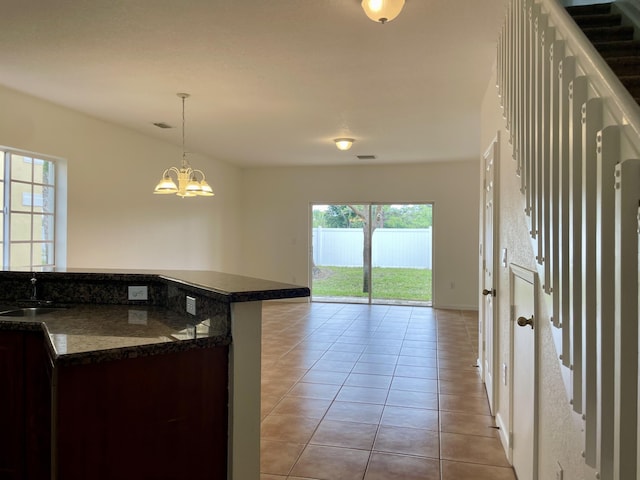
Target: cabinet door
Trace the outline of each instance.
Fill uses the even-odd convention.
[[[25,479],[32,480],[49,480],[51,476],[51,396],[50,363],[49,355],[46,349],[44,334],[40,332],[26,332],[24,346],[25,350],[24,360],[25,364],[24,374],[25,388],[24,408],[25,412]]]
[[[24,365],[24,338],[22,332],[15,332],[1,331],[0,336],[0,478],[8,480],[17,480],[23,478],[24,458],[23,452],[25,427],[24,420],[24,381],[23,377]]]
[[[228,347],[214,347],[84,365],[58,365],[54,367],[54,439],[56,456],[54,477],[63,480],[159,479],[166,480],[222,480],[227,478],[228,405]]]

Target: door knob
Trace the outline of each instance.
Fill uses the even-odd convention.
[[[522,327],[524,327],[528,325],[530,325],[533,330],[534,326],[534,318],[532,314],[531,318],[528,319],[522,316],[517,319],[517,324]]]
[[[491,295],[494,296],[496,295],[496,293],[495,289],[490,289],[492,290],[487,289],[483,289],[482,294],[485,296]]]

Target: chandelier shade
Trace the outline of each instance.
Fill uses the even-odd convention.
[[[189,97],[189,94],[183,93],[178,93],[177,96],[182,99],[182,159],[180,167],[171,167],[164,170],[162,178],[155,188],[153,194],[174,194],[181,197],[210,196],[215,196],[211,187],[206,181],[204,173],[200,170],[192,168],[186,157],[185,146],[185,120],[184,109],[185,99]]]

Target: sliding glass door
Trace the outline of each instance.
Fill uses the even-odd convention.
[[[311,288],[313,301],[431,305],[432,214],[433,204],[371,204],[314,204],[311,209],[312,221],[312,259]]]
[[[372,303],[415,304],[431,304],[432,296],[432,234],[433,230],[432,219],[433,204],[394,204],[372,206],[379,207],[377,214],[382,216],[382,220],[377,222],[379,226],[372,231],[372,258],[371,279]]]
[[[312,205],[312,237],[313,241],[312,254],[312,300],[358,303],[369,303],[369,291],[362,281],[369,276],[364,267],[365,259],[363,254],[365,247],[365,237],[364,233],[367,229],[362,218],[358,213],[368,209],[367,205]]]

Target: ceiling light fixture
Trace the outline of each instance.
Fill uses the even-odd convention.
[[[154,190],[153,194],[175,194],[181,197],[210,196],[214,195],[212,189],[206,181],[204,173],[201,170],[193,169],[187,160],[185,149],[185,116],[184,111],[185,99],[191,95],[184,93],[178,93],[177,96],[182,99],[182,160],[180,168],[175,167],[171,167],[165,170],[162,178]],[[196,176],[202,176],[199,181]],[[175,180],[173,179],[171,174],[175,175]],[[177,179],[177,186],[175,181]]]
[[[402,10],[405,0],[362,0],[362,7],[366,14],[371,20],[383,24],[392,20],[398,16]]]
[[[355,140],[351,138],[336,138],[334,141],[336,145],[336,147],[340,150],[345,151],[350,149]]]

